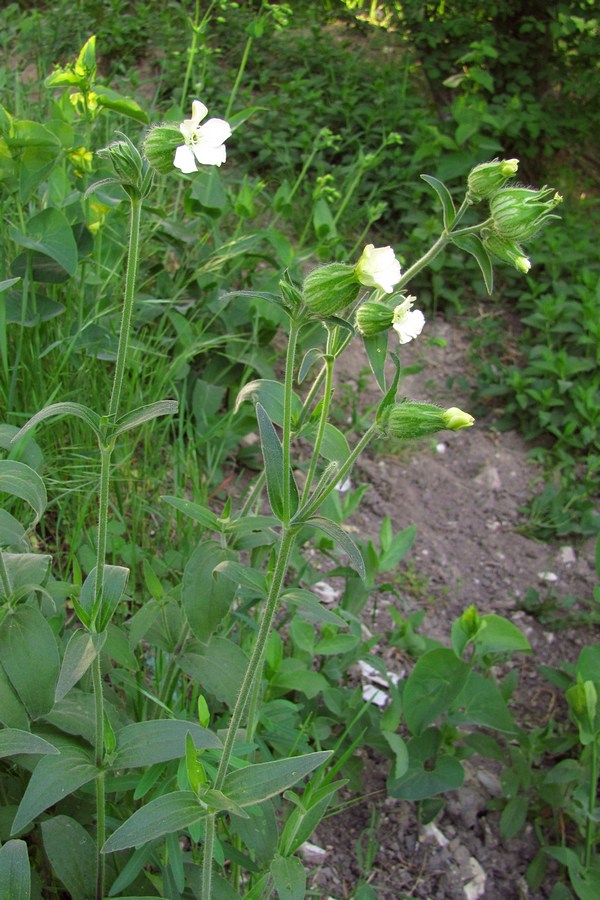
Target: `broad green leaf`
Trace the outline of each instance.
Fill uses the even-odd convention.
[[[391,796],[402,799],[416,801],[422,800],[450,790],[455,790],[462,786],[464,779],[464,771],[457,759],[451,756],[438,755],[441,744],[441,733],[432,727],[408,743],[408,768],[400,779],[390,778],[387,788]]]
[[[228,204],[228,199],[223,180],[218,171],[211,167],[207,167],[202,169],[197,173],[192,182],[190,194],[193,199],[198,201],[202,207],[208,211],[211,215],[217,217],[221,214]]]
[[[16,441],[20,439],[39,423],[49,418],[70,415],[80,418],[92,429],[98,437],[100,433],[100,416],[89,408],[78,403],[70,402],[59,402],[61,403],[52,404],[44,408],[32,416],[28,421],[16,434],[14,440]]]
[[[299,756],[251,765],[229,773],[224,780],[223,793],[242,807],[259,803],[286,790],[326,761],[331,755],[331,751],[322,751]]]
[[[60,661],[55,636],[46,619],[36,606],[20,605],[14,613],[8,614],[0,626],[0,657],[2,665],[16,692],[32,718],[37,719],[50,711],[54,704],[54,694],[60,668]]]
[[[455,704],[458,710],[451,713],[449,720],[452,724],[475,724],[509,734],[515,734],[517,729],[500,690],[495,683],[472,671],[465,685],[458,697]]]
[[[247,400],[260,403],[271,421],[281,427],[283,423],[284,399],[284,385],[276,381],[265,379],[260,379],[248,383],[241,389],[237,396],[235,406],[235,413],[239,410],[241,403]],[[297,394],[292,393],[292,422],[298,417],[302,409],[302,404]]]
[[[307,698],[312,699],[324,691],[330,685],[324,675],[308,668],[298,660],[288,658],[284,660],[280,668],[270,681],[270,686],[273,691],[284,692],[292,691],[303,693]]]
[[[297,614],[308,622],[317,623],[323,622],[333,624],[339,627],[348,627],[340,617],[323,606],[318,597],[310,591],[302,588],[292,588],[283,592],[280,597],[281,601],[292,606],[297,610]]]
[[[5,547],[9,547],[23,550],[27,548],[28,544],[26,532],[22,525],[9,513],[5,509],[0,509],[0,548]]]
[[[273,514],[282,521],[287,518],[288,513],[291,518],[298,508],[299,497],[298,490],[290,467],[287,472],[283,472],[283,450],[279,438],[267,413],[261,404],[256,402],[256,411],[264,463],[268,497]],[[289,488],[289,510],[284,509],[284,481],[287,477]]]
[[[73,632],[66,647],[55,693],[55,701],[60,701],[81,678],[88,669],[102,648],[106,639],[106,631],[96,635],[80,629]]]
[[[115,424],[115,430],[112,432],[113,436],[117,436],[127,431],[132,429],[145,422],[164,415],[172,415],[178,412],[178,401],[172,400],[163,400],[139,408],[118,419]]]
[[[41,759],[33,772],[18,809],[12,828],[12,834],[21,831],[41,813],[96,777],[99,771],[91,761],[92,753],[73,745],[63,748],[58,756],[46,756]]]
[[[427,175],[421,175],[421,178],[434,189],[437,194],[443,209],[443,217],[444,227],[446,231],[450,230],[454,222],[456,215],[455,207],[450,193],[444,184],[435,177]]]
[[[408,771],[409,765],[409,757],[407,745],[401,736],[395,732],[382,731],[382,735],[388,744],[394,756],[394,765],[392,774],[394,779],[399,779]]]
[[[30,732],[12,728],[6,728],[0,731],[0,758],[6,757],[18,754],[38,754],[42,755],[57,754],[59,751],[49,742],[35,735]]]
[[[34,526],[39,521],[47,505],[47,496],[44,484],[39,475],[25,463],[7,459],[0,459],[0,492],[8,493],[25,501],[33,510],[35,515]]]
[[[30,900],[31,892],[31,876],[27,845],[23,840],[8,840],[0,849],[0,900]]]
[[[268,585],[266,577],[260,572],[247,566],[245,566],[233,560],[229,559],[220,563],[216,566],[214,571],[221,574],[236,585],[240,585],[259,594],[261,596],[265,597],[268,591]]]
[[[342,551],[348,555],[352,566],[360,577],[364,578],[366,573],[363,559],[359,549],[347,533],[338,525],[327,519],[320,517],[314,516],[306,520],[305,524],[315,526],[332,538],[335,543]]]
[[[260,866],[267,866],[273,857],[277,847],[278,837],[277,819],[275,814],[274,805],[270,800],[262,804],[248,808],[248,818],[231,820],[231,826],[240,837],[247,848],[252,851],[254,858]]]
[[[304,866],[299,858],[294,856],[286,857],[277,856],[272,862],[270,869],[276,891],[280,900],[304,900],[306,893],[306,872]]]
[[[474,638],[473,643],[478,656],[491,653],[531,652],[531,645],[517,626],[505,618],[495,614],[489,614],[481,617],[481,627]]]
[[[346,439],[342,432],[330,423],[326,423],[324,434],[320,449],[320,455],[325,459],[329,461],[335,461],[342,464],[347,460],[350,454],[350,450]],[[301,436],[313,444],[317,429],[315,425],[303,430],[302,428]]]
[[[182,758],[185,754],[185,741],[187,732],[191,734],[196,749],[217,749],[221,747],[221,740],[212,732],[190,721],[170,719],[172,720],[152,720],[128,725],[117,732],[117,750],[112,765],[113,769],[145,767],[174,759]]]
[[[503,809],[500,819],[500,834],[504,840],[509,840],[516,836],[522,829],[526,821],[529,801],[526,795],[518,795],[511,798]]]
[[[60,143],[55,134],[47,127],[39,123],[27,120],[14,120],[13,127],[9,136],[7,136],[7,142],[10,147],[16,149],[21,149],[30,147],[38,149],[41,148],[53,149],[57,155],[60,151]]]
[[[0,293],[4,292],[16,284],[21,278],[12,278],[6,280],[0,281]]]
[[[493,291],[493,267],[490,257],[481,240],[477,235],[465,235],[452,238],[454,244],[460,249],[469,253],[476,259],[482,273],[488,294],[491,295]]]
[[[231,706],[235,704],[248,664],[248,656],[238,645],[223,637],[213,637],[207,645],[202,648],[202,653],[185,653],[178,660],[181,669],[201,685],[203,692],[213,694],[217,699],[226,703]]]
[[[2,423],[0,426],[0,448],[6,450],[9,458],[14,459],[26,464],[39,473],[43,467],[44,461],[42,450],[35,440],[31,437],[21,445],[19,442],[14,440],[19,431],[17,426]]]
[[[26,234],[22,234],[15,229],[11,229],[11,237],[16,244],[27,249],[39,252],[51,258],[71,276],[75,274],[77,268],[78,256],[77,247],[73,231],[64,213],[52,206],[41,211],[26,222]]]
[[[42,837],[45,851],[54,872],[72,897],[84,900],[95,896],[96,849],[94,841],[81,824],[69,816],[59,815],[48,819],[41,824]]]
[[[201,641],[208,641],[224,617],[230,612],[237,588],[237,584],[220,572],[215,571],[215,567],[226,562],[231,554],[215,541],[204,541],[199,544],[190,557],[185,567],[182,583],[182,601],[186,616],[193,633]]]
[[[45,721],[66,734],[80,736],[93,745],[95,737],[95,709],[94,698],[92,694],[75,687],[70,690],[68,694],[55,704],[51,711],[44,716]],[[110,705],[107,710],[111,711]]]
[[[463,688],[469,675],[470,667],[457,658],[453,651],[445,648],[437,648],[426,653],[418,660],[406,683],[403,696],[406,723],[413,734],[419,734],[441,714],[448,710]]]
[[[13,590],[13,596],[29,594],[44,585],[47,579],[52,556],[45,554],[4,552],[2,555]]]
[[[25,709],[18,697],[3,667],[0,664],[0,722],[9,728],[28,730],[30,726],[30,722]]]
[[[348,652],[358,646],[361,639],[356,635],[342,633],[325,637],[318,641],[314,649],[315,655],[336,655]]]
[[[220,530],[218,518],[211,510],[206,507],[196,503],[176,497],[168,495],[162,495],[161,499],[185,515],[191,518],[206,528],[218,531]]]
[[[129,569],[121,566],[105,565],[103,573],[103,589],[101,597],[101,609],[94,610],[95,598],[96,566],[91,570],[82,586],[79,601],[80,607],[89,619],[89,624],[94,625],[95,619],[98,632],[102,632],[106,629],[119,602],[122,598],[129,575]]]
[[[207,810],[201,806],[195,794],[190,791],[176,791],[157,798],[138,810],[110,836],[102,849],[102,853],[110,853],[140,845],[168,834],[180,831],[198,822],[207,815]]]

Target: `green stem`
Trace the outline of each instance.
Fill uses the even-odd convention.
[[[314,443],[311,459],[301,500],[301,505],[307,502],[316,471],[320,450],[325,433],[332,396],[333,366],[333,358],[328,351],[325,358],[325,383],[317,432]]]
[[[217,790],[222,790],[229,766],[234,746],[251,690],[262,668],[268,639],[278,605],[279,597],[287,569],[289,558],[296,534],[296,528],[289,529],[283,528],[275,566],[266,605],[264,609],[255,643],[230,720],[213,788]],[[207,817],[205,835],[202,896],[202,900],[212,900],[211,888],[212,882],[212,856],[214,844],[215,818],[214,814]]]
[[[326,498],[335,488],[337,484],[343,481],[358,458],[372,439],[381,431],[379,424],[376,422],[371,425],[367,431],[359,441],[339,470],[336,470],[334,475],[319,491],[314,493],[307,504],[299,509],[292,521],[293,524],[300,524],[315,513],[319,507]]]
[[[114,444],[110,441],[109,445],[100,445],[101,466],[100,475],[98,520],[98,528],[96,554],[96,572],[93,607],[90,618],[90,629],[95,631],[96,621],[101,609],[107,540],[110,475],[111,458]]]
[[[200,0],[196,0],[194,20],[192,24],[192,41],[188,55],[188,59],[181,96],[181,107],[184,108],[187,96],[191,74],[195,57],[197,51],[197,47],[199,30]]]
[[[291,449],[291,428],[293,384],[295,355],[299,330],[299,326],[296,322],[292,321],[290,328],[287,350],[284,386],[284,405],[282,429],[283,471],[283,495],[282,499],[284,523],[288,524],[291,517],[290,482],[288,475],[290,471]]]
[[[105,841],[105,790],[104,771],[100,771],[95,780],[97,817],[96,830],[96,900],[104,900],[105,858],[101,851]],[[95,711],[95,763],[98,768],[103,767],[104,751],[104,704],[100,658],[98,653],[92,664],[92,674]]]
[[[596,823],[594,819],[594,813],[596,804],[598,780],[598,743],[600,736],[595,735],[590,748],[591,756],[591,766],[589,794],[584,856],[584,865],[587,869],[591,864],[592,852],[595,844],[594,837],[596,829]]]
[[[3,552],[0,549],[0,580],[5,597],[8,598],[12,595],[12,586],[10,576],[5,563]]]
[[[461,230],[456,232],[444,230],[438,239],[426,253],[410,267],[405,271],[400,280],[395,286],[394,290],[399,291],[403,289],[416,274],[429,265],[451,239],[456,235],[476,233],[485,223],[470,228]],[[470,203],[465,199],[456,214],[453,227],[461,220],[465,213],[470,207]]]

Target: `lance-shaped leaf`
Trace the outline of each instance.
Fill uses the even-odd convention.
[[[433,176],[425,175],[421,175],[421,178],[435,190],[441,203],[443,211],[443,216],[444,228],[449,232],[455,220],[456,214],[455,206],[450,193],[444,184]]]
[[[252,765],[233,771],[226,776],[223,787],[223,793],[241,807],[254,805],[285,791],[327,760],[331,755],[331,751],[320,751],[299,756]]]
[[[363,559],[359,549],[350,536],[341,527],[327,519],[315,516],[307,519],[305,524],[314,526],[318,528],[334,540],[335,543],[347,554],[354,569],[361,578],[365,578],[365,567]]]
[[[104,107],[146,125],[150,121],[149,117],[145,110],[136,103],[133,99],[121,95],[115,91],[103,85],[101,86],[95,85],[95,91],[98,102]]]
[[[391,384],[380,403],[377,412],[377,422],[385,422],[388,413],[395,404],[401,369],[399,358],[396,353],[389,354],[395,366],[395,373]]]
[[[234,411],[237,412],[242,402],[250,400],[261,405],[272,422],[281,427],[284,419],[284,385],[277,381],[266,379],[259,379],[248,383],[241,389],[237,396]],[[292,422],[298,417],[302,409],[302,404],[297,394],[292,393]]]
[[[379,334],[363,338],[364,345],[370,367],[377,382],[382,391],[386,391],[386,385],[385,366],[387,354],[388,340],[388,331]]]
[[[0,900],[30,900],[31,892],[31,879],[27,845],[23,840],[8,840],[0,849]]]
[[[33,525],[37,524],[41,517],[47,504],[47,496],[44,484],[40,476],[26,464],[15,460],[1,459],[0,464],[0,492],[8,493],[25,501],[33,509],[35,516]]]
[[[6,728],[0,731],[0,758],[7,757],[18,754],[36,754],[43,755],[58,754],[59,752],[52,744],[38,736],[23,730],[12,728]]]
[[[65,746],[57,756],[44,756],[34,770],[17,811],[12,829],[13,834],[22,830],[42,812],[96,777],[99,771],[91,760],[91,753],[74,745]]]
[[[13,443],[17,441],[21,438],[39,423],[51,417],[61,417],[67,415],[72,415],[81,419],[92,429],[98,437],[100,433],[100,416],[89,408],[81,404],[73,402],[61,402],[47,406],[31,417],[28,421],[15,435],[13,439]]]
[[[198,822],[209,813],[207,809],[201,805],[196,795],[190,791],[176,791],[157,798],[138,810],[108,838],[102,849],[102,853],[110,853],[140,845],[170,833],[177,832]]]
[[[294,856],[286,857],[277,856],[271,863],[270,870],[279,900],[304,900],[306,893],[306,872],[304,866],[299,858]]]
[[[183,514],[189,517],[206,528],[221,532],[222,527],[216,514],[206,507],[188,500],[169,495],[164,495],[159,498],[173,507]]]
[[[79,822],[69,816],[59,815],[43,821],[41,826],[44,848],[54,872],[66,888],[71,897],[90,898],[95,895],[95,877],[96,861],[95,842]]]
[[[256,403],[256,411],[264,462],[268,497],[274,515],[282,521],[286,518],[287,511],[284,507],[284,479],[287,478],[289,482],[289,488],[288,492],[290,503],[289,515],[293,515],[297,511],[299,499],[298,490],[290,468],[284,473],[283,458],[283,449],[272,423],[267,413],[260,403]]]
[[[99,634],[91,634],[82,630],[77,630],[72,635],[66,647],[55,693],[55,702],[61,700],[86,672],[100,651],[106,639],[106,631]]]
[[[152,720],[128,725],[117,732],[117,751],[112,765],[112,769],[135,768],[148,766],[184,757],[186,734],[190,733],[196,750],[207,749],[219,749],[222,745],[220,739],[211,731],[191,722],[183,720]]]
[[[468,252],[476,259],[482,273],[488,294],[491,295],[493,291],[493,267],[491,259],[480,238],[476,235],[464,235],[452,238],[454,244],[462,250]]]
[[[117,436],[136,427],[141,424],[152,419],[162,416],[175,414],[178,409],[178,401],[172,400],[163,400],[139,408],[118,419],[115,424],[115,430],[112,432],[113,436]]]
[[[60,663],[55,636],[47,620],[36,606],[20,605],[13,614],[7,615],[0,627],[0,656],[3,667],[14,689],[31,717],[35,719],[48,713],[54,705],[54,692],[59,673]]]
[[[79,615],[86,627],[95,626],[98,632],[104,631],[108,625],[119,601],[123,595],[129,574],[129,569],[121,566],[105,565],[103,575],[103,588],[101,596],[101,606],[98,610],[94,608],[95,599],[96,567],[91,570],[82,587],[79,599],[74,605]]]

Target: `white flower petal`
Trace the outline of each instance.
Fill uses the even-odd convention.
[[[188,174],[197,171],[197,168],[194,156],[191,147],[184,143],[176,148],[174,160],[174,166],[182,171],[183,173]]]
[[[229,123],[224,120],[216,118],[212,118],[198,129],[198,138],[199,142],[206,143],[213,147],[217,147],[224,143],[231,135],[232,133]]]
[[[208,112],[208,110],[206,106],[198,100],[194,100],[192,103],[192,116],[191,121],[197,129],[200,122],[204,119]]]
[[[393,328],[398,334],[400,344],[404,344],[416,338],[421,332],[425,323],[425,318],[423,314],[420,310],[407,310],[397,317],[393,324]]]
[[[375,287],[388,293],[392,292],[395,284],[400,280],[401,274],[400,264],[396,258],[392,247],[375,248],[373,244],[368,244],[365,248],[356,268],[356,275],[361,284],[368,287]]]
[[[213,147],[204,143],[200,143],[193,146],[193,154],[198,162],[203,165],[214,165],[219,166],[226,161],[226,149],[224,145]]]

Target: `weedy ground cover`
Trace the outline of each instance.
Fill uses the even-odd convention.
[[[528,743],[508,708],[515,681],[496,675],[495,666],[530,645],[510,621],[469,608],[452,626],[447,647],[412,640],[415,665],[405,682],[395,684],[360,624],[367,602],[412,545],[413,528],[397,534],[385,519],[378,540],[354,541],[342,526],[361,494],[341,502],[337,491],[364,448],[386,434],[399,441],[471,426],[473,418],[457,409],[400,400],[398,346],[418,338],[425,322],[420,298],[462,306],[467,258],[480,282],[493,291],[493,261],[507,263],[528,279],[531,312],[525,325],[543,330],[548,350],[524,374],[533,385],[549,367],[585,394],[579,405],[592,431],[595,381],[580,382],[592,365],[573,362],[569,344],[595,349],[584,321],[557,360],[551,343],[565,331],[558,311],[550,324],[524,248],[562,200],[554,190],[515,187],[516,159],[483,163],[500,145],[456,115],[449,131],[440,123],[408,49],[391,39],[393,62],[374,68],[379,36],[365,61],[309,3],[298,31],[286,7],[210,3],[189,8],[189,45],[181,44],[179,4],[140,5],[136,27],[117,4],[82,4],[58,35],[43,7],[28,18],[16,3],[7,8],[4,36],[6,104],[0,110],[0,181],[3,222],[0,294],[0,448],[1,515],[0,742],[4,758],[0,882],[9,896],[48,896],[64,888],[73,896],[305,896],[306,875],[296,852],[331,806],[342,784],[357,784],[357,748],[371,747],[389,760],[389,794],[421,804],[425,820],[440,812],[444,792],[461,786],[464,759],[476,752],[500,759],[506,743]],[[546,852],[564,865],[577,897],[594,888],[596,873],[597,690],[591,646],[565,686],[582,750],[563,799],[583,838]],[[350,340],[363,340],[382,400],[352,441],[335,422],[332,375]],[[551,433],[564,460],[577,440],[584,454],[589,442],[551,415],[553,387],[520,391],[539,405],[538,427]],[[515,834],[526,816],[524,762],[513,752],[506,776],[505,834]],[[312,589],[323,573],[305,553],[307,545],[332,558],[345,589],[335,610],[324,608]],[[383,715],[348,678],[351,668],[362,662],[378,672],[392,700]],[[136,73],[142,48],[161,72],[150,96]],[[400,259],[376,237],[399,223],[407,232]],[[401,645],[412,632],[399,614],[389,642]],[[34,47],[36,73],[22,80],[25,49]],[[284,359],[272,347],[274,335],[283,335]],[[575,299],[585,306],[590,276]],[[416,177],[431,161],[437,174]],[[163,27],[160,54],[152,36]],[[389,339],[393,371],[385,369]],[[368,99],[353,102],[366,84]]]

